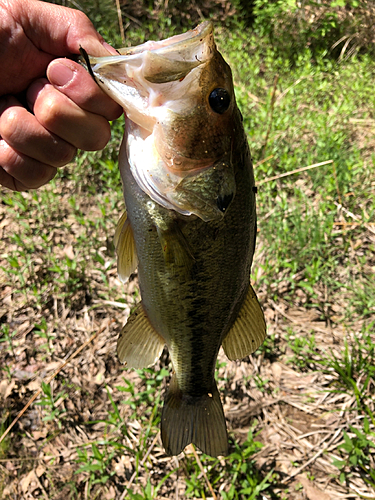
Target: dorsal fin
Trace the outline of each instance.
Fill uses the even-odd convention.
[[[226,355],[231,360],[241,359],[253,353],[262,343],[266,336],[266,326],[263,312],[251,284],[249,287],[244,303],[243,303],[238,316],[234,324],[223,341],[222,345]]]

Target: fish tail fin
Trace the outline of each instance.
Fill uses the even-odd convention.
[[[176,376],[173,374],[170,386],[165,398],[161,423],[161,436],[164,447],[168,455],[178,455],[188,444],[193,443],[204,453],[211,456],[228,455],[228,438],[223,408],[215,381],[210,393],[198,397],[190,396],[183,393],[179,387]]]

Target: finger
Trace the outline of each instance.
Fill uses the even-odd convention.
[[[122,113],[122,109],[119,105],[103,92],[86,70],[79,64],[67,59],[58,59],[51,62],[47,70],[47,77],[52,85],[80,107],[85,110],[103,116],[108,120],[113,120],[119,117]]]
[[[27,190],[26,186],[25,186],[10,175],[1,167],[0,168],[0,186],[3,186],[13,191],[23,191]]]
[[[29,39],[42,51],[57,56],[67,56],[71,54],[78,54],[80,45],[84,46],[88,53],[98,56],[103,56],[108,55],[102,36],[95,29],[88,17],[81,11],[34,0],[23,0],[22,5],[22,24]]]
[[[48,165],[44,164],[25,155],[23,155],[12,149],[4,140],[0,140],[0,165],[3,172],[0,172],[0,183],[13,190],[20,191],[30,189],[37,188],[47,183],[56,175],[57,169]]]
[[[52,133],[63,139],[77,148],[89,151],[103,149],[109,140],[111,133],[108,121],[102,116],[82,109],[65,95],[60,92],[51,85],[45,80],[39,80],[30,86],[27,97],[34,114],[36,118],[41,125]]]
[[[64,140],[58,137],[47,130],[39,123],[35,116],[22,107],[14,97],[10,96],[0,100],[0,136],[11,148],[19,153],[27,156],[42,163],[55,167],[59,167],[71,162],[76,153],[76,148]]]

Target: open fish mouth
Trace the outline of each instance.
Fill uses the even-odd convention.
[[[120,55],[96,58],[89,56],[81,49],[87,68],[98,83],[109,95],[123,107],[128,118],[147,131],[152,132],[157,120],[160,116],[161,107],[168,101],[169,107],[175,99],[176,90],[180,96],[182,91],[189,93],[190,81],[176,88],[171,85],[162,85],[174,82],[180,82],[188,76],[191,71],[209,60],[214,46],[212,23],[207,21],[199,25],[195,29],[183,34],[174,36],[162,41],[149,41],[135,47],[117,49]]]
[[[222,201],[233,199],[235,192],[235,181],[231,158],[231,148],[234,130],[231,126],[230,116],[236,109],[232,81],[229,68],[217,50],[214,40],[212,22],[206,21],[187,33],[156,42],[150,41],[136,47],[118,49],[118,55],[97,58],[89,56],[82,50],[85,65],[102,89],[123,107],[127,116],[124,142],[126,162],[119,169],[129,167],[139,187],[155,201],[165,207],[186,215],[196,214],[205,221],[222,219],[229,204]]]
[[[118,49],[118,56],[98,57],[88,57],[83,48],[82,53],[88,69],[93,76],[104,86],[108,86],[108,91],[114,93],[114,98],[127,109],[134,95],[131,91],[128,98],[123,85],[132,86],[132,79],[137,80],[138,84],[144,79],[150,83],[166,83],[183,79],[194,68],[209,60],[214,46],[213,33],[213,25],[209,20],[197,26],[194,30],[159,41],[148,41],[138,46]],[[139,89],[139,85],[134,83],[134,87]]]

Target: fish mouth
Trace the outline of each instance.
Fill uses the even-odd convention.
[[[126,161],[120,162],[123,177],[126,167],[130,169],[139,187],[155,201],[168,209],[172,209],[184,215],[196,214],[205,221],[222,219],[227,207],[225,203],[233,198],[235,190],[234,174],[232,167],[225,169],[224,190],[222,185],[216,185],[213,179],[217,178],[218,165],[230,154],[231,141],[230,137],[224,149],[218,154],[216,149],[203,147],[204,139],[199,138],[201,151],[197,153],[191,146],[191,136],[197,137],[203,133],[202,118],[197,116],[208,103],[208,96],[202,101],[202,82],[212,70],[212,61],[218,54],[214,40],[212,22],[206,21],[186,33],[174,36],[161,41],[149,41],[136,47],[118,49],[118,55],[96,58],[81,52],[84,58],[83,64],[96,80],[100,87],[124,108],[127,118],[124,139],[126,151]],[[212,193],[202,183],[202,178],[212,186]],[[202,192],[198,192],[197,185]]]
[[[107,93],[125,109],[127,117],[146,130],[152,132],[153,127],[159,117],[157,111],[167,100],[172,101],[174,88],[170,84],[174,82],[181,82],[196,68],[206,63],[211,59],[213,51],[216,47],[213,37],[213,27],[212,22],[206,21],[184,34],[176,35],[161,41],[148,41],[136,47],[122,48],[117,50],[119,54],[99,58],[88,56],[84,49],[80,48],[82,57],[80,61],[103,89]],[[185,84],[178,91],[187,90],[189,86]]]

